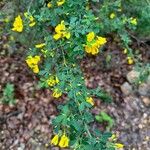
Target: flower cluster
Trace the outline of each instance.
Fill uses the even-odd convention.
[[[84,44],[85,48],[85,51],[90,54],[95,55],[99,52],[99,48],[104,45],[107,41],[106,42],[106,38],[98,36],[97,35],[96,37],[94,32],[91,32],[86,35],[87,39],[87,42],[85,46]]]
[[[23,23],[22,19],[20,15],[18,15],[15,19],[15,21],[14,21],[12,30],[18,32],[22,32],[23,30]]]
[[[50,76],[46,81],[47,83],[50,87],[54,86],[59,83],[59,80],[57,76],[52,76],[54,75]]]
[[[38,64],[40,60],[40,56],[37,55],[33,57],[33,55],[32,57],[31,55],[27,57],[26,60],[27,65],[32,69],[34,73],[39,73],[39,69]]]
[[[64,37],[68,39],[70,38],[70,32],[67,31],[64,21],[60,21],[62,22],[56,26],[55,29],[56,34],[53,35],[53,37],[56,41],[57,40],[61,38],[65,38]]]
[[[56,88],[53,90],[53,97],[58,98],[62,95],[62,93],[60,89]]]
[[[56,134],[51,141],[51,144],[56,145],[57,145],[62,148],[64,148],[69,146],[69,139],[65,134],[65,133],[60,137],[58,136],[60,135]],[[59,137],[60,138],[60,142],[59,139]]]
[[[36,23],[34,17],[27,12],[24,13],[25,18],[27,18],[30,22],[29,23],[30,28],[31,27],[35,26]]]

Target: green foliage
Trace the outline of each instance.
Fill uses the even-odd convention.
[[[124,1],[123,6],[123,7],[127,14],[136,16],[138,18],[138,22],[137,31],[141,38],[142,37],[148,39],[150,38],[150,28],[149,23],[150,25],[150,1],[148,0],[127,0],[129,1]]]
[[[26,61],[31,70],[38,75],[40,79],[38,87],[52,89],[54,100],[62,95],[65,97],[64,103],[58,106],[59,114],[53,121],[54,133],[61,136],[65,134],[70,140],[69,145],[72,149],[81,150],[86,150],[94,148],[94,150],[109,150],[114,149],[111,145],[108,139],[111,137],[111,133],[102,133],[96,129],[90,128],[95,119],[91,112],[91,110],[94,105],[94,101],[92,97],[96,97],[104,101],[109,102],[111,101],[111,96],[99,88],[95,89],[87,89],[85,82],[85,78],[80,65],[83,57],[87,56],[90,56],[89,49],[92,51],[96,50],[97,52],[92,55],[98,54],[99,50],[102,54],[105,50],[105,45],[106,41],[109,41],[109,37],[113,38],[113,40],[118,42],[122,47],[127,49],[127,55],[130,59],[129,64],[133,63],[131,57],[134,57],[132,49],[128,46],[132,43],[130,36],[135,30],[140,21],[137,14],[128,13],[125,6],[129,3],[134,6],[130,1],[125,2],[122,0],[100,0],[102,1],[94,0],[90,1],[84,0],[80,0],[76,1],[72,0],[66,0],[61,5],[57,5],[59,1],[53,0],[51,1],[43,0],[37,1],[14,1],[15,5],[18,6],[19,13],[15,10],[15,21],[13,18],[13,22],[8,23],[8,27],[12,29],[8,33],[18,39],[15,40],[23,43],[29,48],[27,55]],[[114,123],[113,119],[102,111],[96,118],[97,121],[102,122],[108,122],[107,130],[110,130]],[[109,54],[106,58],[107,63],[111,62],[111,57]],[[104,43],[100,46],[96,46],[100,43]],[[96,40],[100,38],[102,40]]]
[[[137,85],[143,83],[144,82],[148,82],[146,81],[150,82],[147,80],[150,80],[150,64],[149,63],[143,64],[140,63],[136,65],[134,69],[138,72],[139,72],[139,77],[135,80],[135,84]]]
[[[114,123],[114,120],[106,113],[102,111],[103,112],[98,113],[100,114],[95,116],[96,121],[98,121],[100,123],[107,122],[108,123],[107,128],[106,126],[107,131],[111,131],[109,130],[113,127]]]
[[[7,83],[6,86],[3,91],[3,95],[1,99],[0,100],[3,104],[6,104],[13,105],[17,102],[16,101],[14,97],[14,85],[9,83]]]

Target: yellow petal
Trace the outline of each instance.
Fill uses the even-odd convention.
[[[18,15],[15,19],[15,21],[14,21],[12,30],[18,32],[22,32],[23,30],[23,23],[22,19],[20,15]]]
[[[128,50],[125,48],[123,52],[125,54],[127,54]]]
[[[95,38],[95,33],[93,32],[91,32],[88,34],[87,34],[86,38],[87,36],[87,41],[90,42]]]
[[[127,57],[127,61],[129,65],[132,65],[134,62],[133,58],[129,57]]]
[[[51,2],[50,1],[47,5],[48,8],[51,8],[52,6]]]
[[[57,40],[61,38],[63,36],[60,34],[54,34],[53,37],[56,41]]]
[[[64,4],[65,2],[65,0],[58,0],[57,3],[58,6],[60,6]]]
[[[123,148],[125,146],[123,144],[119,143],[115,143],[115,147],[118,148]]]
[[[35,45],[36,48],[41,48],[45,46],[47,44],[44,43],[39,44]]]
[[[62,95],[62,92],[60,90],[56,88],[57,89],[54,89],[53,93],[53,97],[58,98]]]
[[[130,20],[131,24],[136,25],[137,25],[137,19],[135,18],[131,18],[131,22]]]
[[[70,39],[71,34],[69,33],[71,32],[66,32],[65,34],[64,32],[64,37],[67,37],[65,38]]]
[[[111,13],[110,16],[111,19],[114,19],[116,17],[115,13]]]
[[[56,134],[51,141],[51,144],[56,145],[57,145],[59,140],[59,136]]]
[[[31,27],[35,26],[36,22],[33,22],[28,25]]]
[[[100,36],[96,37],[98,38],[97,42],[99,45],[103,45],[107,42],[106,38],[102,37],[98,37]]]
[[[69,138],[64,134],[61,138],[59,144],[60,147],[63,148],[70,146],[69,145]]]
[[[39,69],[37,65],[36,64],[33,68],[33,72],[35,73],[39,73]]]
[[[86,100],[86,102],[90,103],[93,107],[94,104],[94,101],[92,97],[87,97]]]
[[[55,27],[55,32],[58,33],[63,33],[61,32],[66,30],[66,28],[64,22],[65,21],[60,21],[62,22]]]

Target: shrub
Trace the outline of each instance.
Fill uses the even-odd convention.
[[[94,118],[90,111],[94,104],[94,96],[106,101],[111,101],[111,97],[100,89],[88,89],[85,85],[85,78],[80,67],[80,63],[85,56],[93,56],[97,55],[105,50],[105,46],[109,40],[109,36],[121,44],[127,57],[128,64],[134,64],[134,56],[132,50],[129,46],[131,42],[130,36],[130,32],[135,30],[139,22],[138,18],[127,13],[126,12],[124,1],[120,0],[113,1],[111,0],[100,0],[102,1],[94,0],[90,1],[86,0],[80,0],[76,1],[72,0],[57,0],[48,1],[44,0],[34,1],[28,1],[20,2],[19,9],[23,10],[23,12],[17,13],[15,18],[13,21],[11,34],[16,37],[20,36],[22,43],[26,44],[29,49],[26,58],[26,63],[33,72],[40,77],[39,86],[43,88],[47,88],[51,89],[54,100],[61,100],[62,95],[66,96],[64,104],[58,106],[60,114],[53,120],[54,132],[54,136],[51,142],[51,144],[57,145],[61,147],[68,147],[78,150],[90,149],[98,150],[113,149],[123,147],[123,145],[118,143],[116,144],[108,139],[113,135],[107,132],[103,133],[94,128],[91,128]]]

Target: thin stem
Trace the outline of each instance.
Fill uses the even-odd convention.
[[[28,12],[29,12],[32,4],[34,0],[31,0],[28,8]]]
[[[86,123],[84,123],[85,125],[86,130],[89,136],[89,137],[93,137],[92,136],[90,132]]]
[[[65,56],[63,49],[61,48],[62,53],[63,57],[64,65],[67,66]]]
[[[93,137],[92,136],[85,121],[84,122],[84,118],[83,120],[85,127],[86,130],[89,136],[89,137]],[[74,94],[75,101],[77,104],[78,107],[78,101],[77,103],[75,92]],[[82,112],[79,110],[80,115],[82,115]]]

